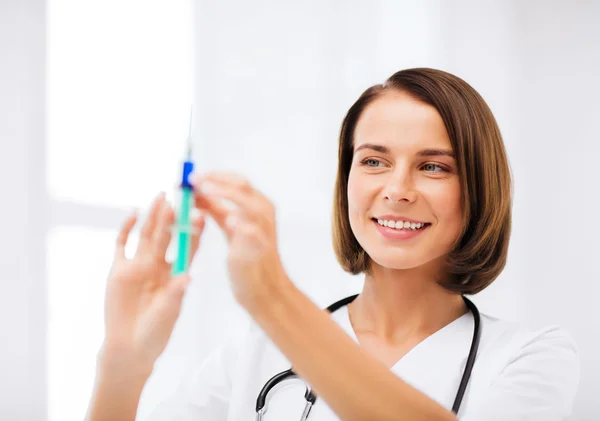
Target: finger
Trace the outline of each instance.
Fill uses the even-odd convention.
[[[259,193],[255,191],[251,194],[245,194],[243,191],[244,187],[241,188],[236,186],[222,187],[220,186],[215,188],[214,192],[205,196],[206,200],[216,202],[221,201],[225,201],[233,204],[237,209],[234,210],[235,216],[230,211],[225,217],[220,226],[226,229],[229,236],[233,231],[232,225],[240,219],[262,228],[266,232],[271,232],[274,230],[275,216],[274,208],[271,202]]]
[[[154,255],[161,259],[165,260],[167,250],[171,241],[172,235],[171,228],[174,223],[175,217],[173,209],[169,204],[165,202],[158,218],[157,226],[154,232],[152,242],[152,248]]]
[[[218,185],[202,184],[201,191],[206,196],[210,198],[215,198],[221,200],[226,200],[231,202],[243,210],[253,214],[260,210],[261,202],[260,198],[255,191],[249,191],[244,188],[237,185]]]
[[[253,188],[245,181],[241,181],[237,178],[233,178],[217,183],[208,179],[203,178],[196,182],[195,189],[198,196],[202,196],[205,200],[214,203],[222,202],[224,201],[229,202],[237,207],[251,219],[258,219],[266,213],[268,202],[258,191]]]
[[[150,210],[146,220],[141,230],[139,244],[138,248],[138,252],[142,252],[150,249],[152,242],[153,235],[155,230],[162,207],[165,201],[165,193],[161,192],[156,198],[153,203]]]
[[[132,229],[137,221],[137,212],[134,212],[125,219],[119,232],[116,239],[115,258],[118,259],[125,259],[125,250],[128,238]]]
[[[224,172],[215,171],[204,174],[193,175],[198,179],[213,182],[217,184],[224,184],[235,185],[242,188],[251,189],[252,187],[248,179],[238,174],[231,172]]]
[[[164,294],[159,302],[159,311],[162,315],[163,328],[169,331],[172,329],[180,313],[182,301],[188,286],[191,279],[189,275],[185,274],[176,277],[170,280],[165,287]]]
[[[198,192],[195,197],[196,207],[201,211],[213,218],[217,224],[221,229],[225,229],[226,225],[225,223],[228,216],[234,209],[230,206],[225,205],[222,201],[217,198],[211,197]]]
[[[196,209],[199,213],[195,213],[192,217],[192,225],[193,233],[191,239],[190,258],[190,262],[192,262],[194,258],[199,247],[200,241],[205,225],[206,220],[205,216],[203,212]]]
[[[224,172],[213,172],[202,175],[202,174],[193,177],[192,182],[199,190],[209,193],[209,190],[215,190],[219,191],[223,189],[229,189],[242,196],[256,196],[261,194],[251,185],[248,179],[237,174]]]
[[[154,358],[159,356],[164,350],[168,342],[181,311],[182,303],[190,279],[188,275],[183,275],[171,279],[165,286],[161,293],[156,295],[151,305],[140,321],[141,340],[143,341],[144,349]]]

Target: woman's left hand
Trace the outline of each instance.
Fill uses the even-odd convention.
[[[229,244],[228,261],[228,269],[234,295],[239,304],[251,313],[262,306],[291,283],[285,272],[278,252],[274,205],[261,193],[251,186],[247,179],[232,173],[214,172],[195,176],[192,180],[196,197],[196,206],[210,215],[226,235]],[[234,206],[229,206],[223,201],[230,202]]]

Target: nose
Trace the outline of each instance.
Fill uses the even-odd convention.
[[[410,203],[414,202],[417,197],[417,192],[411,175],[409,171],[398,168],[388,179],[383,192],[385,199],[393,203],[402,201]]]

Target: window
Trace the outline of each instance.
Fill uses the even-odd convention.
[[[187,133],[189,111],[192,95],[191,5],[185,0],[146,2],[139,0],[111,0],[100,2],[88,0],[49,0],[48,5],[48,101],[46,179],[53,210],[47,237],[48,270],[48,400],[50,421],[80,420],[84,415],[93,385],[95,359],[103,336],[103,304],[105,280],[112,256],[112,249],[118,225],[131,207],[146,207],[159,190],[171,191],[174,187]]]

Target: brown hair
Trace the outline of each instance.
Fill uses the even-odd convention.
[[[350,108],[342,123],[339,140],[338,167],[334,196],[333,229],[333,245],[338,260],[344,270],[353,274],[368,272],[370,259],[353,234],[348,217],[347,185],[353,157],[354,133],[357,122],[365,108],[383,93],[392,90],[402,91],[435,108],[443,120],[455,154],[461,186],[461,199],[463,211],[463,221],[462,230],[446,262],[449,280],[441,284],[448,290],[463,294],[476,294],[491,284],[503,270],[506,262],[511,227],[512,185],[510,169],[501,134],[494,116],[484,100],[469,84],[454,75],[435,69],[420,68],[400,71],[391,76],[385,83],[373,86],[366,90]]]

